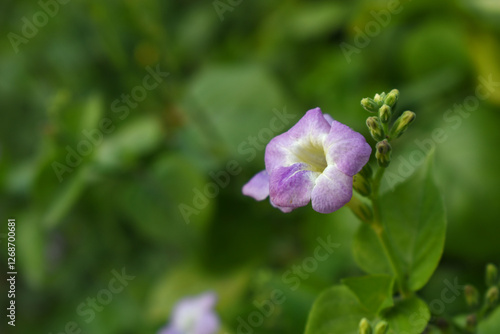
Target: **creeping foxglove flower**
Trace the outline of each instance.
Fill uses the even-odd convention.
[[[358,173],[368,161],[371,153],[371,148],[363,136],[345,125],[335,120],[328,114],[323,114],[318,107],[309,111],[288,131],[274,138],[268,143],[265,153],[265,169],[253,177],[243,188],[243,194],[250,196],[260,201],[269,196],[272,205],[286,212],[306,205],[311,201],[314,210],[321,213],[330,213],[337,210],[350,201],[352,194],[353,176]]]
[[[219,329],[220,325],[220,321],[213,309],[217,300],[216,294],[209,292],[198,296],[183,299],[176,304],[173,311],[170,324],[166,327],[160,330],[158,334],[215,334]]]

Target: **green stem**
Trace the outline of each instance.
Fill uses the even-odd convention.
[[[388,138],[387,137],[389,133],[388,124],[386,123],[382,123],[382,127],[384,132],[384,137]]]
[[[402,271],[398,264],[398,263],[390,245],[389,239],[381,219],[379,199],[379,194],[380,184],[386,168],[379,167],[374,178],[372,190],[373,190],[371,198],[373,211],[373,218],[371,224],[371,226],[377,236],[382,247],[385,255],[396,278],[398,289],[402,297],[408,296],[408,292],[404,282],[404,276]]]

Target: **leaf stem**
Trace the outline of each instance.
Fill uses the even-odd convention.
[[[373,212],[373,218],[370,225],[376,234],[383,249],[385,255],[396,278],[396,283],[400,293],[403,298],[407,297],[409,294],[404,282],[404,275],[397,261],[390,244],[389,239],[381,219],[379,199],[379,194],[380,184],[386,168],[382,167],[379,167],[373,180],[372,193],[371,197]]]

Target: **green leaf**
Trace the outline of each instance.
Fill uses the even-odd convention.
[[[141,156],[150,152],[161,143],[162,135],[162,131],[161,126],[157,118],[150,116],[144,116],[129,123],[123,124],[117,129],[110,136],[105,138],[103,142],[98,148],[95,160],[98,166],[107,169],[118,169],[131,164]]]
[[[146,237],[148,241],[162,244],[167,243],[192,249],[197,245],[192,241],[205,227],[212,215],[215,199],[206,194],[206,185],[210,184],[190,162],[181,155],[173,154],[161,156],[153,163],[149,169],[128,177],[128,181],[114,184],[108,191],[122,214],[142,236]]]
[[[295,11],[289,18],[289,26],[288,33],[295,37],[302,39],[307,39],[314,38],[319,36],[326,35],[340,26],[347,16],[347,8],[344,4],[338,3],[327,2],[325,3],[309,3],[298,6],[295,7]]]
[[[399,301],[395,306],[383,312],[382,317],[385,320],[389,323],[389,329],[387,334],[420,334],[425,329],[430,318],[430,312],[426,303],[416,296],[414,296],[407,299]]]
[[[478,328],[478,334],[496,334],[500,333],[500,308],[498,308],[492,312],[487,318],[479,323]]]
[[[192,119],[193,125],[197,127],[197,131],[202,138],[199,143],[224,159],[229,155],[237,156],[246,155],[245,151],[251,156],[251,152],[264,151],[265,146],[271,138],[288,129],[299,119],[300,115],[289,112],[283,112],[289,100],[285,98],[281,87],[270,73],[260,66],[250,65],[211,67],[196,76],[190,86],[185,100],[186,107]],[[257,137],[254,146],[249,146],[249,136]],[[294,116],[278,117],[272,109],[276,109],[279,113]]]
[[[53,198],[44,215],[42,220],[44,227],[51,229],[56,227],[73,207],[80,197],[86,186],[88,172],[89,172],[88,166],[81,166],[75,173],[75,175],[65,183],[60,186],[58,190],[54,193]]]
[[[364,223],[359,226],[353,241],[353,253],[355,260],[362,269],[371,274],[393,274],[391,268],[381,247],[380,242],[370,226]]]
[[[27,282],[30,287],[38,289],[42,287],[45,281],[47,270],[47,232],[39,222],[39,220],[35,212],[31,211],[16,218],[16,239],[17,245],[16,249],[17,253],[17,263],[20,272],[24,273],[23,279]]]
[[[387,334],[420,334],[426,327],[430,318],[430,312],[426,303],[416,296],[412,296],[406,299],[397,301],[393,306],[382,311],[378,317],[359,302],[359,297],[351,289],[344,285],[335,286],[323,292],[318,298],[314,304],[309,316],[306,328],[305,334],[358,334],[358,327],[360,320],[364,317],[373,322],[373,320],[382,319],[389,323],[389,329]],[[377,282],[373,287],[382,286],[388,283],[392,287],[392,280],[388,280],[387,276],[372,277],[368,276],[355,279],[353,284],[352,279],[345,280],[357,290],[358,295],[362,293],[361,281],[364,280],[368,285],[370,280]],[[388,301],[387,296],[391,294],[386,292],[384,303],[380,304],[382,308],[385,303],[393,305],[392,299]],[[384,290],[388,290],[389,286],[385,286]],[[369,298],[364,300],[366,304]],[[377,304],[373,301],[372,305]]]
[[[410,290],[415,291],[423,287],[430,278],[436,268],[441,257],[444,245],[446,228],[446,219],[444,205],[439,191],[435,183],[433,176],[432,154],[430,154],[425,165],[417,173],[400,185],[393,192],[389,191],[380,198],[382,222],[386,231],[391,248],[407,280],[406,284]],[[382,248],[374,232],[366,226],[362,225],[355,237],[353,244],[355,261],[366,271],[372,274],[393,274],[386,259]]]
[[[392,296],[394,280],[391,276],[385,275],[370,275],[372,276],[355,277],[343,279],[342,283],[348,287],[356,296],[360,303],[369,311],[374,314],[376,314],[383,308],[393,306]]]
[[[323,292],[315,302],[309,315],[306,327],[305,334],[358,334],[358,326],[360,321],[363,317],[370,318],[374,316],[360,304],[355,294],[345,286],[339,285],[331,288]]]

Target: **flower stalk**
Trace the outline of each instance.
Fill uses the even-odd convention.
[[[376,144],[375,156],[379,167],[371,183],[371,193],[367,196],[371,201],[371,219],[367,219],[360,208],[361,206],[353,200],[350,206],[355,214],[370,225],[377,237],[396,280],[397,287],[402,297],[405,298],[411,294],[405,282],[404,274],[396,255],[382,220],[381,210],[379,200],[379,196],[381,181],[385,171],[391,161],[391,154],[392,148],[390,144],[391,140],[398,138],[404,133],[415,118],[415,114],[409,110],[405,112],[391,125],[391,120],[394,115],[394,110],[399,98],[399,91],[394,89],[387,94],[383,93],[375,95],[374,99],[368,98],[364,98],[360,104],[368,111],[373,112],[378,111],[378,116],[369,116],[366,123],[371,135],[377,143]]]
[[[404,282],[404,276],[392,248],[386,231],[382,222],[379,200],[379,192],[381,181],[385,171],[385,167],[379,167],[375,175],[373,182],[372,194],[370,198],[372,203],[373,218],[369,224],[376,234],[395,277],[398,290],[403,298],[409,296],[409,292]]]

